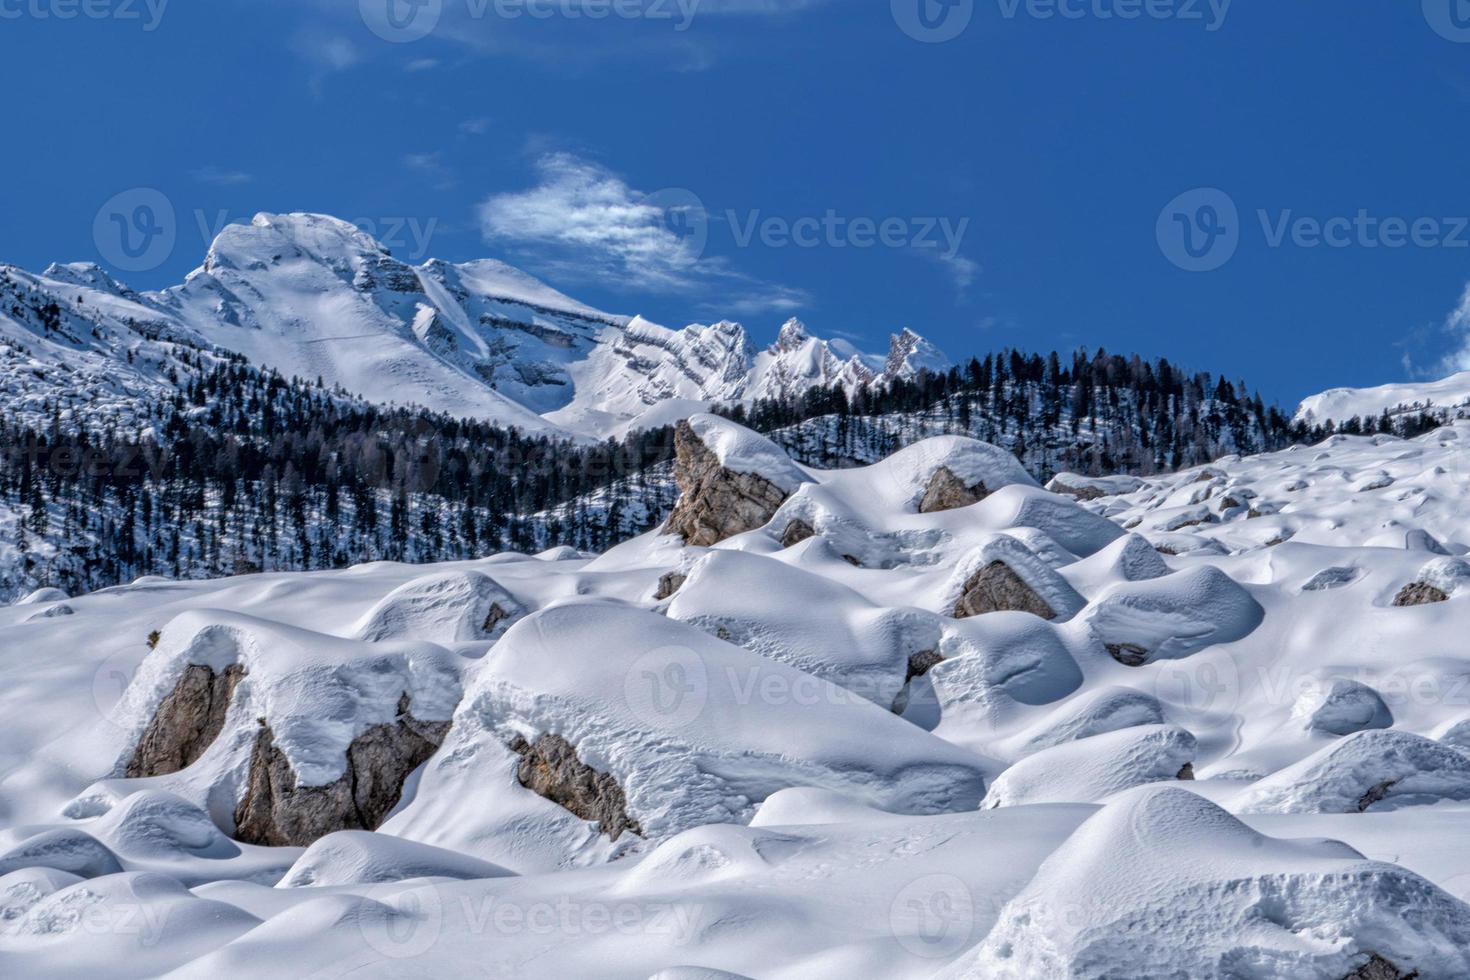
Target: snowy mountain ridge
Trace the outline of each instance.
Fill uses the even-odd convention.
[[[742,325],[727,321],[672,330],[639,317],[608,314],[580,303],[499,261],[402,263],[377,241],[348,222],[313,214],[259,215],[250,224],[226,226],[212,244],[203,264],[175,288],[140,294],[92,264],[53,265],[41,276],[0,265],[7,302],[0,306],[0,338],[25,343],[29,355],[61,372],[53,385],[30,385],[22,364],[10,375],[12,395],[38,401],[50,394],[71,401],[99,399],[128,390],[155,395],[169,353],[148,348],[149,336],[201,348],[221,348],[288,375],[316,378],[374,402],[407,404],[546,434],[599,438],[678,419],[710,406],[796,396],[813,386],[881,384],[950,366],[943,354],[909,329],[893,337],[886,355],[863,354],[846,341],[817,339],[793,318],[769,347],[759,348]],[[68,325],[49,325],[36,311],[54,306],[67,311]],[[111,393],[95,389],[98,372],[114,379]],[[147,353],[141,371],[127,356]],[[70,372],[88,379],[79,389]]]

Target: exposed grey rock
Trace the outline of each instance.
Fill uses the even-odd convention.
[[[948,467],[939,467],[932,476],[919,506],[919,513],[933,513],[966,507],[980,502],[989,496],[990,492],[982,482],[968,488]]]
[[[687,580],[687,575],[677,572],[669,572],[661,577],[654,598],[659,601],[672,597],[684,584]]]
[[[1181,781],[1194,781],[1196,777],[1193,763],[1186,763],[1179,772],[1176,778]]]
[[[794,520],[786,527],[781,539],[782,548],[790,548],[815,536],[817,531],[807,522],[800,520]]]
[[[1374,952],[1366,964],[1342,979],[1345,980],[1417,980],[1420,974],[1416,971],[1406,974],[1393,964]]]
[[[967,582],[954,611],[954,618],[961,619],[1002,611],[1014,611],[1029,612],[1043,619],[1052,620],[1056,618],[1056,612],[1004,562],[994,561],[979,571]]]
[[[1435,586],[1422,582],[1416,582],[1408,585],[1398,594],[1393,603],[1394,607],[1408,607],[1446,602],[1449,598],[1448,594]]]
[[[1133,667],[1142,667],[1148,662],[1151,652],[1145,648],[1131,643],[1123,643],[1121,644],[1107,644],[1106,649],[1112,658],[1124,666]]]
[[[372,727],[352,742],[348,749],[346,772],[337,781],[325,786],[300,786],[285,754],[276,746],[271,729],[262,722],[254,746],[246,790],[235,811],[236,840],[270,846],[307,846],[328,834],[343,830],[376,830],[399,801],[405,779],[438,749],[449,729],[449,722],[421,722],[409,714],[409,700],[406,694],[400,700],[396,723]]]
[[[757,474],[735,472],[724,467],[687,422],[681,422],[676,429],[675,478],[682,494],[664,529],[669,533],[678,534],[687,545],[709,547],[728,538],[763,526],[771,520],[789,494]]]
[[[1386,798],[1399,780],[1388,780],[1372,787],[1359,800],[1357,804],[1357,812],[1366,812],[1370,807]]]
[[[938,652],[930,650],[917,653],[911,656],[909,662],[906,683],[920,677],[925,676],[935,667],[946,659]]]
[[[904,684],[896,696],[891,708],[892,713],[902,715],[908,710],[912,700],[914,681],[927,675],[935,667],[946,659],[935,650],[918,652],[910,657]]]
[[[126,770],[127,778],[161,776],[181,771],[197,760],[213,742],[223,728],[233,693],[246,672],[241,665],[232,664],[219,674],[207,666],[190,664],[171,693],[163,700],[137,746]]]
[[[482,626],[482,631],[486,634],[492,634],[500,624],[511,617],[513,613],[503,608],[499,602],[493,602],[488,611],[486,619]]]
[[[610,774],[598,772],[581,761],[572,745],[558,735],[541,735],[533,745],[520,737],[509,747],[523,758],[518,770],[518,779],[523,786],[566,809],[582,819],[599,824],[601,831],[615,842],[626,831],[642,837],[641,827],[626,813],[626,798],[623,790]]]

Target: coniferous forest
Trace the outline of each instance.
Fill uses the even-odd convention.
[[[474,558],[504,550],[532,552],[559,545],[598,551],[658,524],[674,504],[672,428],[653,429],[601,444],[556,440],[412,409],[378,407],[324,386],[257,369],[238,359],[200,359],[174,399],[153,406],[146,430],[0,419],[0,597],[11,598],[43,585],[86,592],[150,575],[191,579],[258,571],[326,569],[377,560],[427,562]],[[1007,351],[880,389],[813,388],[798,400],[729,407],[721,413],[766,432],[808,465],[833,468],[870,463],[917,439],[957,432],[1007,447],[1043,481],[1058,472],[1150,474],[1205,463],[1229,453],[1251,454],[1322,438],[1333,430],[1299,425],[1240,383],[1203,373],[1186,373],[1168,362],[1080,351],[1066,358]],[[1341,432],[1414,434],[1433,424],[1435,412],[1422,411],[1344,423]]]

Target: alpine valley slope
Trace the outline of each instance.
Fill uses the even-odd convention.
[[[236,352],[259,366],[323,382],[374,402],[411,405],[536,432],[598,438],[677,420],[709,406],[799,395],[813,385],[882,383],[949,366],[943,355],[910,330],[893,337],[887,356],[864,355],[842,340],[818,340],[792,319],[769,348],[758,348],[741,325],[729,321],[670,330],[638,317],[616,316],[591,309],[500,261],[402,263],[382,245],[346,221],[313,214],[259,215],[248,225],[228,225],[213,242],[203,264],[180,285],[157,293],[137,293],[92,265],[52,266],[42,277],[0,265],[0,349],[12,366],[2,377],[12,400],[38,403],[48,398],[86,411],[107,410],[127,392],[142,398],[167,389],[168,359],[151,338]]]
[[[604,977],[619,980],[999,979],[1450,980],[1470,975],[1470,697],[1470,564],[1470,513],[1454,509],[1469,422],[1410,440],[1354,438],[1147,482],[1061,477],[1048,492],[1001,449],[956,436],[924,440],[873,466],[831,472],[798,465],[760,434],[699,414],[677,429],[679,506],[666,526],[593,557],[563,549],[424,568],[380,563],[340,571],[181,582],[152,579],[78,598],[43,592],[0,613],[0,962],[25,977],[379,976]],[[1176,520],[1196,506],[1224,519]]]

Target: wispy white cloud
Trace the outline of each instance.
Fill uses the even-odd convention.
[[[412,73],[418,73],[431,71],[439,67],[441,63],[438,58],[420,58],[410,61],[405,67],[405,71]]]
[[[570,278],[594,279],[614,289],[700,296],[704,306],[744,315],[762,312],[791,312],[811,302],[801,290],[762,281],[738,271],[725,258],[704,256],[705,235],[697,233],[705,219],[696,199],[686,192],[645,194],[602,165],[565,151],[544,153],[536,162],[538,184],[527,190],[493,195],[480,205],[479,218],[485,240],[525,252],[542,266]]]
[[[242,171],[227,169],[212,165],[197,169],[191,172],[192,178],[199,182],[219,186],[237,186],[251,183],[254,179],[253,175]]]
[[[322,97],[326,78],[333,74],[348,70],[361,62],[363,56],[356,44],[344,37],[332,34],[325,35],[311,31],[303,31],[293,38],[290,47],[312,70],[308,84],[313,95],[318,98]]]
[[[452,169],[445,163],[441,152],[407,154],[404,158],[404,165],[409,169],[423,176],[437,189],[450,189],[458,183]]]
[[[477,136],[484,135],[490,131],[491,121],[488,117],[479,117],[461,122],[458,127],[459,133],[464,136]]]
[[[1470,284],[1467,284],[1457,308],[1448,315],[1444,324],[1444,330],[1455,338],[1458,345],[1457,349],[1441,360],[1440,367],[1444,374],[1460,372],[1470,370]]]

